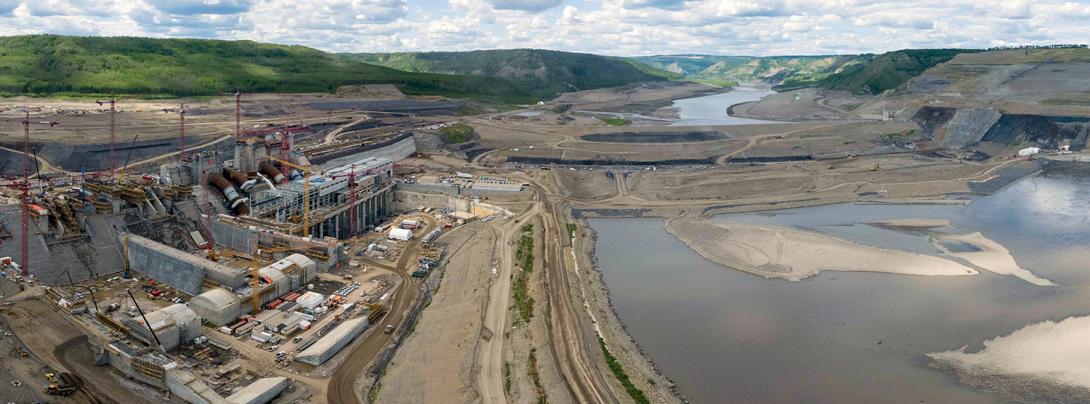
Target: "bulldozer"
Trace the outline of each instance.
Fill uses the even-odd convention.
[[[58,374],[50,373],[46,373],[46,377],[49,383],[46,387],[45,392],[51,395],[61,395],[66,396],[75,392],[78,388],[80,384],[79,378],[70,373],[63,372]]]

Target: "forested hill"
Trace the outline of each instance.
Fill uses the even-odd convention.
[[[396,85],[406,94],[430,94],[511,103],[535,102],[542,96],[530,86],[515,81],[475,76],[409,72],[359,62],[311,48],[253,42],[194,39],[163,39],[128,37],[81,37],[46,35],[0,37],[0,92],[9,95],[78,95],[113,94],[158,97],[215,95],[239,89],[248,92],[333,92],[341,85],[387,83]]]
[[[858,94],[876,94],[889,90],[898,88],[912,78],[941,63],[948,61],[961,53],[978,52],[978,50],[960,49],[914,49],[889,52],[878,55],[860,55],[857,63],[845,66],[835,73],[819,78],[796,77],[784,81],[774,89],[782,91],[806,87],[816,87],[835,90],[843,90]]]
[[[978,51],[966,49],[910,49],[877,54],[806,56],[768,56],[762,57],[701,55],[695,54],[646,56],[633,58],[656,68],[679,74],[686,80],[729,86],[747,82],[761,82],[774,85],[776,90],[782,91],[810,87],[847,91],[858,94],[875,94],[894,89],[933,66],[951,59],[958,54]]]
[[[637,82],[680,78],[681,76],[630,59],[589,54],[533,49],[504,49],[461,52],[377,53],[341,54],[344,58],[411,72],[423,72],[492,77],[524,83],[532,88],[535,93],[541,96],[552,96],[563,92],[621,86]]]

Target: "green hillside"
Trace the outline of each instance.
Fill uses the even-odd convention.
[[[510,103],[526,103],[538,100],[531,88],[521,83],[490,78],[407,72],[353,61],[308,47],[278,45],[253,42],[187,39],[162,39],[123,37],[78,37],[47,35],[0,37],[0,93],[35,95],[64,94],[119,94],[151,97],[215,95],[239,89],[246,92],[333,92],[341,85],[386,83],[395,85],[408,94],[429,94]]]
[[[957,49],[921,49],[889,52],[879,55],[861,55],[858,62],[844,67],[838,72],[822,77],[799,77],[786,79],[774,89],[781,91],[810,87],[849,91],[856,94],[876,94],[896,88],[930,68],[951,59],[959,53],[976,52],[975,50]]]
[[[719,85],[735,85],[740,82],[752,82],[757,81],[776,84],[789,79],[815,80],[826,77],[837,72],[846,66],[857,62],[858,56],[785,56],[763,57],[696,55],[666,55],[639,57],[633,59],[657,68],[682,75],[687,80]]]
[[[586,54],[534,49],[504,49],[461,52],[381,53],[357,54],[341,54],[344,58],[406,71],[494,77],[525,84],[533,89],[533,93],[543,98],[549,98],[563,92],[620,86],[637,82],[680,78],[680,76],[629,59]]]

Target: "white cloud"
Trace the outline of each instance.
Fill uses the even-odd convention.
[[[564,0],[487,0],[492,4],[494,8],[502,10],[519,10],[535,12],[539,12],[556,6],[562,3]]]
[[[1090,3],[1080,0],[919,0],[910,2],[883,0],[308,0],[0,0],[0,34],[53,33],[60,34],[174,36],[253,40],[306,45],[332,51],[468,50],[473,49],[534,47],[617,55],[692,53],[765,55],[879,52],[914,47],[982,47],[1017,44],[1080,43],[1090,38]]]

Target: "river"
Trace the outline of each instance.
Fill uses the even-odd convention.
[[[643,125],[696,126],[714,126],[783,123],[779,122],[743,118],[739,118],[728,115],[727,109],[734,105],[758,100],[775,92],[763,89],[747,88],[737,88],[725,92],[676,100],[662,109],[677,115],[678,119],[674,119],[629,112],[607,112],[587,110],[574,110],[577,112],[602,117],[619,117]]]
[[[978,231],[1007,247],[1022,266],[1061,285],[1054,287],[1034,286],[1019,279],[985,272],[969,277],[936,277],[828,272],[801,282],[766,279],[726,268],[706,260],[664,231],[661,219],[594,219],[589,222],[598,234],[596,256],[615,309],[631,335],[666,376],[676,381],[682,393],[697,403],[728,402],[840,403],[845,402],[944,402],[977,403],[1001,401],[999,397],[961,385],[954,376],[928,367],[925,353],[951,350],[968,344],[970,352],[979,349],[981,340],[1009,333],[1030,323],[1090,313],[1090,272],[1084,268],[1090,250],[1090,179],[1086,175],[1054,173],[1023,179],[995,195],[976,198],[970,205],[885,205],[843,204],[759,213],[723,215],[718,220],[800,227],[881,247],[894,247],[931,254],[936,253],[922,234],[887,229],[864,224],[876,220],[904,218],[949,218],[956,233]]]
[[[699,126],[722,125],[763,124],[777,123],[778,122],[733,117],[727,114],[727,109],[732,105],[759,100],[767,95],[774,94],[774,91],[749,88],[737,88],[730,91],[711,95],[675,100],[669,108],[676,110],[679,118],[669,124],[673,126]]]

